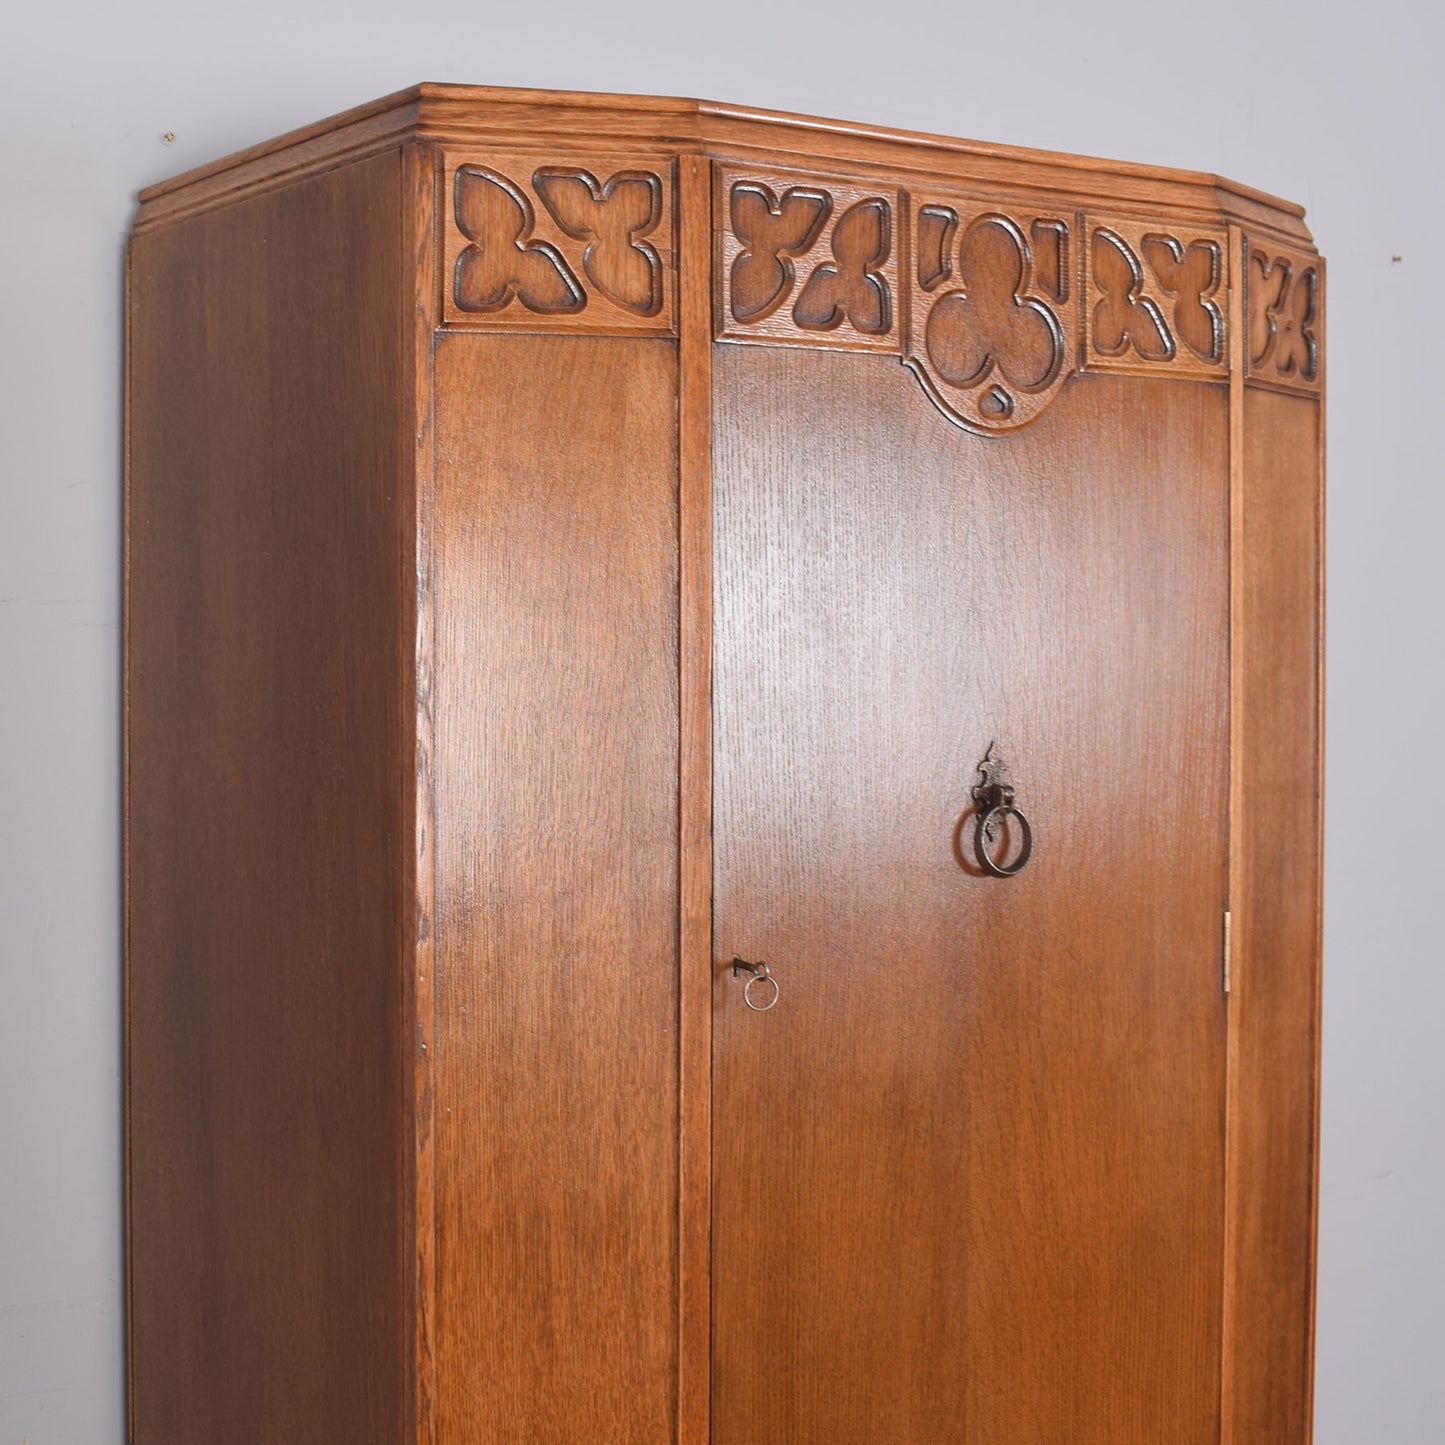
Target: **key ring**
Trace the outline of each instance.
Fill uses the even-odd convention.
[[[780,990],[776,979],[771,973],[768,965],[764,962],[752,964],[734,955],[731,964],[734,979],[746,970],[750,975],[743,991],[743,999],[748,1008],[758,1012],[766,1012],[773,1008],[778,1000]],[[772,991],[766,1002],[756,1002],[753,996],[753,989],[763,983],[771,985]]]

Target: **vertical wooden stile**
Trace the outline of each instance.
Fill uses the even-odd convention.
[[[1227,1263],[1223,1439],[1227,1445],[1261,1445],[1310,1439],[1314,1302],[1314,1255],[1318,1209],[1319,1016],[1321,669],[1323,265],[1319,257],[1262,223],[1231,226],[1238,350],[1231,385],[1231,447],[1233,466],[1232,592],[1231,905],[1234,915],[1234,991],[1229,1001],[1231,1067],[1228,1116]]]
[[[409,504],[413,525],[411,566],[415,566],[414,626],[401,635],[415,650],[402,672],[413,680],[406,722],[414,728],[414,899],[410,925],[412,954],[410,1013],[414,1022],[409,1034],[415,1051],[411,1108],[413,1208],[402,1215],[415,1223],[415,1246],[402,1252],[414,1269],[411,1292],[416,1302],[415,1356],[409,1368],[417,1445],[432,1445],[435,1434],[432,1334],[435,1299],[435,1210],[431,1051],[434,1039],[435,883],[434,664],[434,621],[431,554],[434,458],[433,365],[437,305],[436,168],[433,148],[415,143],[404,148],[400,208],[405,243],[402,283],[413,322],[410,353],[411,387],[404,387],[402,399],[409,412],[401,436],[413,446],[412,456],[403,459],[403,478],[411,471],[412,485]]]
[[[1231,955],[1228,995],[1226,999],[1225,1199],[1223,1316],[1221,1351],[1221,1445],[1230,1445],[1233,1439],[1234,1361],[1234,1300],[1236,1277],[1236,1207],[1234,1201],[1238,1170],[1236,1121],[1239,1083],[1238,1035],[1242,994],[1234,940],[1240,936],[1239,910],[1244,898],[1241,876],[1243,841],[1243,770],[1239,753],[1244,733],[1239,712],[1243,702],[1241,632],[1244,600],[1243,541],[1243,420],[1246,343],[1243,322],[1243,238],[1239,226],[1228,227],[1229,334],[1233,339],[1229,357],[1230,557],[1229,684],[1230,711],[1229,758],[1228,898]]]
[[[712,925],[711,912],[711,639],[712,624],[711,384],[711,164],[705,156],[679,156],[679,609],[680,762],[679,873],[679,1350],[678,1445],[705,1445],[709,1437]]]
[[[1322,308],[1316,319],[1320,376],[1317,410],[1316,543],[1316,748],[1314,757],[1317,804],[1315,839],[1315,874],[1318,902],[1314,917],[1314,936],[1311,949],[1313,994],[1313,1112],[1310,1136],[1313,1143],[1309,1267],[1310,1297],[1307,1314],[1307,1361],[1304,1406],[1305,1440],[1313,1441],[1316,1366],[1318,1257],[1320,1202],[1321,1073],[1322,1067],[1324,824],[1326,721],[1326,642],[1325,637],[1327,553],[1326,548],[1327,502],[1326,469],[1328,406],[1328,320]],[[1322,279],[1327,265],[1322,257],[1318,261]]]

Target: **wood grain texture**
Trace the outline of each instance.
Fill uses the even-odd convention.
[[[680,341],[678,354],[679,444],[679,891],[679,1270],[678,1445],[707,1445],[710,1436],[711,1080],[712,839],[711,672],[713,604],[712,462],[712,174],[705,159],[684,156],[679,162],[680,248]]]
[[[1085,270],[1084,323],[1086,368],[1099,371],[1131,371],[1147,374],[1166,369],[1174,373],[1220,378],[1229,371],[1231,332],[1228,304],[1231,266],[1227,233],[1218,230],[1166,229],[1146,220],[1086,216],[1083,255]]]
[[[1321,874],[1320,714],[1321,420],[1317,401],[1250,386],[1241,388],[1239,587],[1236,602],[1239,650],[1236,709],[1238,787],[1234,913],[1235,984],[1231,1007],[1237,1077],[1231,1121],[1231,1225],[1235,1266],[1230,1318],[1231,1370],[1226,1389],[1230,1445],[1307,1441],[1310,1429],[1314,1296],[1313,1257],[1317,1212],[1317,1141]]]
[[[516,154],[488,147],[447,153],[442,207],[442,314],[448,326],[564,333],[672,335],[676,328],[675,179],[673,157],[657,152],[571,158],[565,150]]]
[[[437,963],[436,1109],[438,1439],[660,1445],[676,1432],[677,1272],[678,595],[676,345],[665,341],[483,336],[446,334],[437,345],[436,601]]]
[[[1245,372],[1252,384],[1317,395],[1323,386],[1323,319],[1324,265],[1319,257],[1248,235],[1244,241],[1242,271],[1243,280]]]
[[[897,188],[872,186],[843,176],[719,166],[716,173],[717,334],[744,341],[813,345],[899,352],[899,236],[903,221]]]
[[[132,1429],[140,1445],[266,1440],[767,1445],[1306,1445],[1309,1428],[1317,1128],[1323,268],[1296,207],[1216,178],[690,101],[423,85],[150,190],[136,220],[128,278],[127,739],[128,1152]],[[1015,880],[986,878],[972,856],[972,785],[994,741],[1036,829],[1034,861]],[[767,1015],[744,1010],[731,956],[769,961],[782,993]],[[1220,909],[1234,908],[1235,992],[1220,995]]]
[[[1246,577],[1242,562],[1244,554],[1244,416],[1245,380],[1241,349],[1236,347],[1229,382],[1230,509],[1230,747],[1229,938],[1231,975],[1227,992],[1225,1217],[1225,1282],[1223,1305],[1221,1392],[1221,1445],[1233,1445],[1237,1299],[1239,1280],[1239,1211],[1237,1203],[1239,1184],[1240,1034],[1233,980],[1233,909],[1243,892],[1244,776],[1240,753],[1245,739],[1241,712],[1246,664],[1243,624]],[[1242,229],[1232,225],[1227,232],[1231,271],[1241,275],[1244,241]],[[1243,328],[1243,288],[1233,287],[1229,299],[1231,335],[1241,336]]]
[[[718,346],[716,380],[714,1327],[713,1438],[718,1445],[967,1442],[1212,1445],[1219,1437],[1225,1035],[1218,948],[1226,882],[1228,450],[1223,386],[1136,378],[1080,378],[1036,426],[1002,443],[948,429],[891,361],[857,355]],[[985,878],[953,842],[989,741],[1004,753],[1036,833],[1034,862],[1012,881]],[[770,962],[782,992],[771,1013],[749,1013],[725,963],[734,954]]]
[[[1230,368],[1229,259],[1226,233],[1137,218],[1086,216],[1068,204],[1040,211],[1031,198],[949,191],[936,177],[908,192],[855,177],[719,164],[715,173],[717,337],[742,342],[900,354],[944,416],[970,431],[993,435],[1031,425],[1048,408],[1082,363],[1089,370],[1225,379]],[[1290,319],[1299,308],[1260,302],[1262,347],[1279,356],[1314,346],[1307,326]],[[1287,262],[1272,270],[1270,294],[1302,295],[1307,316],[1319,279],[1311,270],[1297,283]]]
[[[416,1304],[412,1348],[405,1370],[417,1445],[434,1445],[436,1385],[433,1327],[436,1300],[434,1090],[436,910],[435,889],[435,626],[432,549],[435,509],[434,337],[438,327],[436,201],[441,159],[432,146],[410,145],[401,150],[402,178],[399,219],[411,262],[402,277],[402,299],[410,316],[411,334],[402,386],[404,440],[413,450],[402,466],[413,474],[413,549],[409,570],[415,598],[413,635],[401,639],[409,654],[402,660],[414,694],[414,867],[412,964],[409,975],[412,1066],[412,1094],[409,1111],[412,1194],[405,1214],[409,1229],[402,1245],[413,1263],[408,1297]]]
[[[130,255],[130,435],[126,622],[130,1358],[135,1438],[147,1445],[252,1445],[259,1440],[395,1442],[406,1432],[410,1270],[407,983],[411,862],[411,546],[400,385],[410,328],[402,297],[398,158],[380,156],[134,240]]]
[[[903,357],[939,409],[955,423],[981,433],[1000,433],[1028,425],[1043,413],[1076,370],[1081,326],[1077,223],[1071,208],[1041,212],[1017,198],[984,200],[938,189],[935,184],[910,197]]]
[[[409,137],[450,145],[534,146],[544,140],[599,155],[665,139],[678,150],[746,163],[867,173],[906,185],[913,177],[964,185],[977,196],[1030,194],[1046,210],[1073,195],[1083,207],[1126,216],[1142,207],[1185,224],[1208,226],[1232,219],[1287,246],[1310,247],[1301,207],[1242,184],[1208,174],[1007,146],[710,102],[664,97],[422,84],[144,190],[137,228],[160,224],[192,211],[226,203],[239,194],[288,182],[314,170]]]

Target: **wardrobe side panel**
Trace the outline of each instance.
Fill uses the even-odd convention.
[[[678,760],[676,347],[673,341],[463,333],[441,336],[436,351],[437,447],[433,566],[436,664],[436,987],[435,1078],[437,1442],[447,1445],[482,1439],[542,1445],[662,1445],[675,1431],[676,1332]]]
[[[252,1445],[261,1440],[395,1444],[407,1431],[410,1241],[404,1246],[409,1056],[404,1019],[412,764],[409,682],[411,567],[401,383],[408,324],[400,243],[398,156],[391,152],[137,234],[130,246],[126,646],[127,1050],[129,1285],[133,1439],[148,1445]]]
[[[1313,1241],[1316,1215],[1321,805],[1320,786],[1320,405],[1317,399],[1247,386],[1243,398],[1241,696],[1236,707],[1243,827],[1234,937],[1238,1072],[1233,1150],[1236,1266],[1232,1293],[1233,1379],[1233,1445],[1302,1445],[1309,1437],[1314,1295]]]

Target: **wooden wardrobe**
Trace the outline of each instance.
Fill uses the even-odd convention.
[[[128,1220],[132,1440],[149,1445],[1304,1445],[1310,1432],[1319,1024],[1323,271],[1298,207],[1212,176],[991,146],[692,101],[423,85],[154,187],[143,194],[129,249],[125,666]]]

